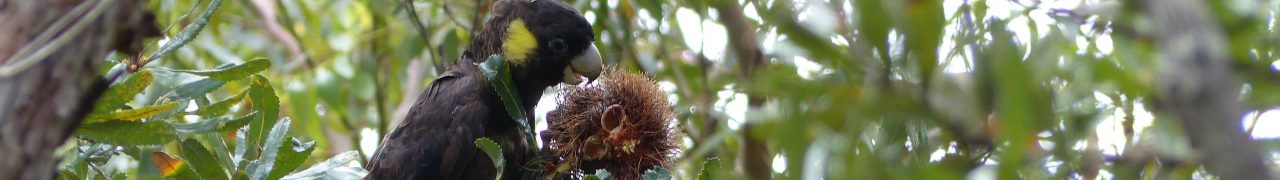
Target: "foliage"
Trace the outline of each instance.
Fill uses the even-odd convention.
[[[77,130],[73,141],[66,146],[73,152],[64,153],[71,161],[65,162],[60,173],[63,179],[122,179],[127,178],[152,179],[280,179],[289,175],[312,179],[320,177],[358,177],[364,172],[360,167],[334,164],[347,164],[356,160],[348,155],[338,161],[326,162],[315,167],[338,173],[302,172],[290,175],[308,159],[316,147],[314,141],[304,141],[288,135],[292,123],[288,117],[278,119],[280,103],[272,84],[261,73],[271,66],[270,60],[260,58],[237,63],[227,63],[208,70],[190,70],[155,67],[136,68],[151,62],[163,62],[161,58],[138,61],[123,61],[117,66],[130,68],[112,68],[107,74],[130,74],[118,83],[110,86],[102,99],[94,105],[94,110]],[[160,58],[194,39],[218,8],[222,0],[214,0],[196,20],[197,24],[183,29],[176,41],[165,42],[162,48],[149,57]],[[234,96],[212,104],[209,97],[219,90],[234,92]],[[248,89],[238,88],[248,84]],[[240,101],[246,97],[251,101]]]
[[[1199,165],[1180,125],[1156,106],[1156,71],[1162,65],[1152,36],[1162,30],[1150,28],[1141,4],[1131,1],[1084,1],[1080,3],[997,0],[871,0],[729,1],[565,0],[584,13],[593,26],[605,64],[653,76],[669,95],[688,137],[678,165],[669,170],[673,179],[744,179],[751,172],[767,172],[777,179],[955,179],[962,177],[1001,177],[1013,179],[1162,178],[1211,178]],[[451,65],[486,17],[490,1],[423,0],[363,1],[252,0],[228,1],[219,6],[203,1],[150,1],[160,23],[178,27],[203,27],[203,31],[165,30],[176,35],[146,48],[159,52],[173,42],[187,44],[147,63],[136,63],[120,56],[109,60],[125,64],[101,69],[115,82],[65,151],[64,178],[121,177],[152,179],[162,176],[151,153],[162,153],[184,162],[177,175],[206,177],[208,164],[223,168],[228,178],[268,177],[307,178],[353,171],[348,162],[366,159],[435,75]],[[1237,79],[1245,85],[1240,98],[1255,116],[1246,116],[1242,128],[1254,134],[1254,118],[1280,105],[1280,74],[1276,68],[1277,41],[1276,1],[1206,1],[1227,36]],[[729,31],[745,31],[759,41],[751,44],[768,66],[746,66],[750,53],[738,53]],[[1273,154],[1280,149],[1274,137],[1258,137],[1265,151]],[[542,124],[549,103],[540,101],[533,116]],[[762,158],[766,169],[745,169],[759,164],[742,164],[744,158]],[[747,154],[747,144],[764,143],[764,154]],[[112,77],[132,65],[146,65],[130,76]],[[725,26],[734,18],[744,18],[749,29]],[[542,101],[554,101],[554,96],[563,86],[549,89]],[[249,163],[285,169],[248,170]],[[273,160],[258,149],[278,149]],[[282,124],[290,127],[278,133],[273,127]],[[246,62],[243,57],[265,57]]]

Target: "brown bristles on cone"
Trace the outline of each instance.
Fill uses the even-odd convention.
[[[566,166],[575,173],[591,173],[599,169],[606,169],[615,179],[639,179],[645,171],[657,167],[670,168],[679,149],[678,142],[682,135],[677,123],[674,119],[674,112],[665,92],[659,89],[654,81],[643,75],[630,73],[620,70],[609,70],[603,77],[592,84],[567,89],[557,101],[559,107],[547,114],[548,129],[542,132],[542,136],[547,143],[551,154],[557,157],[559,166]]]

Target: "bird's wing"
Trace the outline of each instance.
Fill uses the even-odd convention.
[[[452,68],[440,77],[432,82],[430,86],[419,98],[400,124],[390,133],[385,138],[382,146],[368,164],[370,172],[366,179],[461,179],[469,170],[473,158],[483,156],[483,161],[489,161],[475,146],[473,141],[485,134],[485,122],[493,114],[481,99],[481,94],[486,92],[486,82],[475,68]]]

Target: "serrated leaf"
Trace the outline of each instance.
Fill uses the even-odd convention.
[[[196,111],[196,115],[203,117],[217,116],[228,113],[231,107],[239,102],[247,95],[249,91],[245,90],[237,95],[215,103],[205,106],[201,107]]]
[[[178,132],[184,134],[212,133],[213,132],[225,132],[243,127],[248,124],[248,122],[257,117],[257,113],[255,112],[238,118],[224,117],[220,117],[202,120],[194,123],[184,124],[178,124],[174,125],[174,129]]]
[[[594,174],[590,174],[586,175],[583,176],[583,180],[608,180],[612,179],[609,172],[607,170],[603,169],[597,169]]]
[[[360,154],[354,151],[349,151],[337,155],[323,162],[314,165],[302,171],[285,176],[281,179],[290,180],[307,180],[325,177],[333,179],[358,179],[368,173],[362,168],[358,166],[345,170],[343,169],[347,163],[357,160]],[[346,172],[351,172],[351,174],[346,174]]]
[[[518,94],[519,92],[511,78],[511,71],[502,56],[496,54],[489,57],[480,67],[483,74],[488,81],[495,89],[509,115],[516,123],[525,135],[528,144],[536,144],[534,137],[533,131],[527,122],[526,113]]]
[[[670,172],[665,168],[659,167],[655,167],[655,168],[647,170],[646,170],[642,176],[642,180],[671,180],[672,178]]]
[[[262,180],[267,178],[276,164],[276,160],[279,154],[278,151],[282,144],[285,136],[290,126],[290,121],[287,117],[275,123],[261,149],[262,154],[259,159],[250,162],[246,170],[251,180]]]
[[[222,67],[212,70],[170,70],[176,72],[180,72],[198,75],[207,77],[211,79],[226,81],[233,81],[240,80],[248,76],[265,70],[270,67],[271,63],[269,60],[260,58],[261,59],[256,59],[250,60],[238,65]]]
[[[181,100],[183,101],[176,101],[177,104],[175,108],[165,111],[159,112],[161,113],[154,115],[146,119],[157,120],[167,120],[176,116],[183,115],[187,113],[185,110],[191,103],[191,101]]]
[[[699,180],[709,180],[716,179],[718,178],[714,175],[720,171],[720,159],[712,157],[704,161],[702,170],[699,172],[698,177]]]
[[[279,100],[270,82],[264,77],[260,75],[253,75],[250,85],[249,95],[252,101],[253,107],[256,111],[260,112],[261,115],[258,121],[250,124],[250,126],[247,138],[250,146],[259,147],[267,147],[265,146],[260,146],[267,134],[271,131],[270,126],[276,123],[279,111]]]
[[[121,108],[126,103],[132,99],[149,85],[150,85],[154,78],[150,71],[141,71],[130,76],[120,83],[109,87],[102,95],[102,98],[94,104],[94,114],[111,112],[112,111]]]
[[[182,29],[174,39],[169,41],[162,46],[155,52],[146,59],[148,60],[155,60],[171,53],[175,50],[187,44],[192,41],[209,22],[213,14],[219,7],[223,0],[214,0],[204,9],[206,10],[190,24]]]
[[[173,95],[174,99],[183,100],[188,100],[196,98],[201,97],[218,88],[225,84],[226,81],[217,80],[205,78],[203,79],[181,85],[173,91]]]
[[[152,145],[161,144],[173,141],[177,136],[172,125],[163,121],[140,122],[136,121],[106,121],[95,123],[85,124],[78,128],[76,132],[80,137],[104,143],[118,145]]]
[[[228,179],[227,173],[223,167],[218,164],[212,153],[211,153],[199,142],[193,139],[186,140],[182,140],[181,152],[182,157],[188,161],[193,170],[195,170],[201,179]]]
[[[174,109],[178,104],[173,102],[154,106],[149,106],[136,109],[126,110],[114,112],[107,114],[101,114],[91,115],[87,117],[88,121],[85,122],[99,122],[108,120],[129,121],[135,121],[151,117],[164,112]]]
[[[504,172],[505,160],[502,154],[502,150],[500,146],[492,140],[487,138],[481,137],[474,141],[475,145],[483,151],[489,156],[492,162],[497,170],[496,172]],[[497,173],[496,179],[502,179],[502,173]]]
[[[188,167],[184,161],[174,158],[171,156],[162,152],[151,152],[151,158],[154,164],[159,170],[162,176],[166,179],[198,179],[194,171]]]
[[[306,159],[315,149],[315,141],[302,142],[302,140],[295,138],[291,138],[291,143],[283,143],[279,150],[279,154],[277,158],[275,168],[272,169],[270,174],[267,179],[279,179],[301,166]]]

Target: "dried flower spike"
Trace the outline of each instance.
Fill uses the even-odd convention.
[[[674,119],[674,112],[667,98],[667,94],[659,89],[654,81],[643,75],[629,73],[619,70],[611,70],[596,83],[566,90],[557,102],[558,108],[548,113],[547,118],[549,128],[541,134],[548,143],[549,154],[562,166],[569,166],[574,173],[593,172],[598,169],[604,169],[610,172],[613,177],[621,179],[639,179],[645,170],[657,167],[670,168],[679,149],[677,142],[682,136]]]

